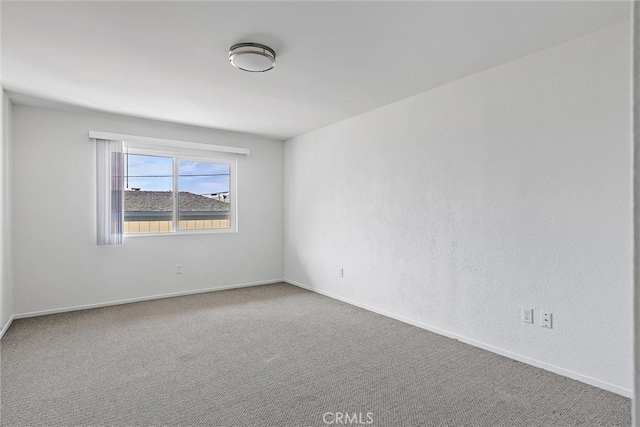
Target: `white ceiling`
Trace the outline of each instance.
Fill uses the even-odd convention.
[[[629,2],[487,2],[67,2],[2,2],[2,83],[18,99],[20,93],[96,109],[162,120],[252,133],[283,139],[311,131],[630,18]],[[234,42],[252,41],[267,44],[277,51],[277,67],[266,74],[243,73],[228,64],[228,49]]]

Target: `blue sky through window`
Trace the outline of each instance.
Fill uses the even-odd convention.
[[[172,158],[166,157],[139,155],[129,154],[125,180],[126,189],[138,188],[142,191],[172,191]],[[179,160],[179,190],[202,195],[210,195],[229,191],[229,175],[230,169],[228,164]]]
[[[179,163],[179,190],[204,195],[211,195],[222,192],[227,193],[229,190],[229,165],[225,164],[204,162],[188,161],[181,160]]]

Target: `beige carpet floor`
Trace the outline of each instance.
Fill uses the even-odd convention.
[[[630,400],[622,397],[366,311],[283,283],[102,308],[15,321],[1,342],[1,421],[3,426],[315,426],[334,425],[415,426],[575,426],[628,426],[630,422]]]

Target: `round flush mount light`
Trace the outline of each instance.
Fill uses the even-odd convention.
[[[274,50],[264,45],[256,43],[241,43],[231,46],[229,52],[229,62],[235,67],[241,70],[249,72],[264,72],[270,70],[275,67],[276,61],[276,55]]]

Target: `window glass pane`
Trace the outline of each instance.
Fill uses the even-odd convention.
[[[126,162],[125,169],[124,226],[124,234],[155,233],[173,232],[173,158],[167,157],[127,154],[125,158]]]
[[[179,189],[178,202],[179,230],[224,229],[230,228],[230,192],[230,164],[180,160],[179,165],[179,178],[178,183]]]

